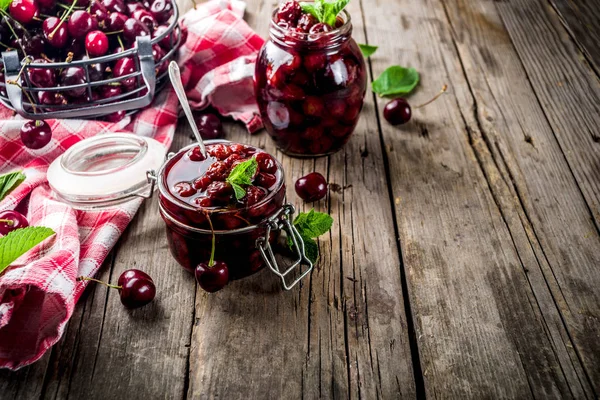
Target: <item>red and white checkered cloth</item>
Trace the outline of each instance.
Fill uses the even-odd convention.
[[[37,361],[60,337],[87,283],[75,281],[77,276],[94,276],[107,255],[137,211],[142,200],[133,200],[121,206],[101,211],[78,211],[54,199],[46,180],[46,169],[54,159],[79,140],[102,133],[121,131],[153,137],[169,149],[177,123],[178,101],[170,86],[157,96],[152,106],[130,118],[114,124],[96,121],[70,120],[49,120],[53,133],[52,141],[41,150],[28,150],[20,142],[19,131],[24,121],[0,105],[0,174],[18,170],[24,171],[27,180],[0,203],[0,210],[16,209],[26,214],[31,225],[50,227],[57,233],[20,258],[0,276],[0,367],[16,369]],[[253,67],[256,54],[264,42],[242,19],[245,3],[238,0],[212,0],[187,13],[182,20],[189,33],[187,42],[180,50],[179,59],[183,79],[193,106],[199,108],[211,105],[224,115],[243,121],[251,133],[262,126],[253,97]]]

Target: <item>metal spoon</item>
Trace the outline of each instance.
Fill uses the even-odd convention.
[[[206,159],[207,156],[207,152],[201,136],[192,114],[186,94],[181,80],[180,69],[175,61],[171,61],[168,68],[170,79],[183,109],[199,145],[201,153]]]

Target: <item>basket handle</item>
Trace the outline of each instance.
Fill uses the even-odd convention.
[[[16,85],[7,83],[10,81],[16,81],[21,65],[16,51],[4,52],[2,55],[5,71],[6,87],[6,91],[11,104],[17,113],[25,118],[36,120],[43,119],[66,118],[88,117],[96,115],[105,114],[123,110],[126,111],[141,108],[150,104],[154,96],[156,84],[155,64],[153,58],[151,41],[149,36],[141,36],[137,38],[138,55],[140,68],[144,84],[147,89],[147,93],[142,97],[87,107],[60,111],[52,111],[40,113],[31,113],[24,110],[23,105],[23,94],[21,88]]]

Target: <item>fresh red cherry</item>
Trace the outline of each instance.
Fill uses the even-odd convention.
[[[125,23],[127,21],[128,17],[124,14],[116,12],[114,12],[109,15],[108,21],[106,23],[106,30],[112,32],[120,31],[124,29]]]
[[[153,31],[157,25],[157,23],[155,19],[152,14],[148,11],[144,9],[142,10],[136,10],[132,15],[132,17],[145,25],[151,31]]]
[[[155,71],[158,76],[162,74],[166,71],[168,67],[168,63],[167,61],[161,62],[165,55],[165,52],[159,44],[156,44],[152,45],[152,51],[153,57],[155,64]]]
[[[391,125],[400,125],[409,122],[412,116],[412,109],[406,99],[400,98],[396,98],[387,103],[384,109],[384,117]],[[448,85],[443,85],[441,90],[432,98],[428,101],[415,107],[415,109],[421,108],[433,102],[446,92]]]
[[[126,5],[129,15],[131,15],[137,10],[146,10],[146,8],[142,3],[138,2],[130,2],[126,4]]]
[[[90,7],[90,12],[96,19],[99,26],[104,28],[109,18],[109,13],[105,6],[98,0],[92,0]]]
[[[277,12],[277,17],[279,21],[283,21],[287,22],[291,26],[295,26],[300,18],[302,13],[302,9],[300,5],[297,1],[293,0],[288,0],[280,6]]]
[[[137,20],[133,18],[129,18],[125,23],[123,30],[123,36],[128,43],[134,43],[138,36],[150,36],[150,31],[146,25]]]
[[[108,122],[110,122],[115,123],[121,121],[126,115],[126,111],[122,110],[120,110],[107,115],[103,118]]]
[[[223,136],[223,128],[222,123],[218,116],[214,114],[210,113],[206,113],[200,115],[195,118],[196,123],[203,139],[206,140],[215,139],[219,138]]]
[[[195,277],[201,288],[207,292],[212,293],[220,290],[226,286],[229,281],[229,273],[227,263],[220,261],[215,261],[213,265],[209,267],[209,263],[200,263],[195,270]]]
[[[126,13],[127,9],[123,1],[121,0],[102,0],[102,4],[109,12],[113,12]]]
[[[86,82],[85,71],[80,67],[70,67],[62,70],[60,77],[61,86],[68,86],[85,84]],[[68,96],[75,97],[79,97],[85,94],[87,90],[85,86],[80,87],[72,89],[65,92]]]
[[[172,49],[170,48],[175,45],[177,41],[177,34],[175,29],[172,33],[168,34],[163,38],[161,39],[159,43],[163,49],[168,50]],[[168,26],[164,25],[159,25],[152,34],[152,38],[153,40],[157,38],[164,33],[168,31]],[[173,37],[173,41],[171,44],[171,35]]]
[[[56,4],[56,0],[37,0],[36,2],[38,6],[44,10],[44,11],[53,9],[54,8]]]
[[[105,99],[118,96],[118,95],[122,94],[122,90],[120,85],[111,85],[107,84],[109,85],[104,85],[99,88],[99,93],[101,98]]]
[[[45,147],[50,141],[52,137],[52,132],[49,124],[42,120],[33,121],[28,121],[21,127],[20,134],[22,142],[27,148],[36,150]]]
[[[272,174],[277,171],[277,166],[275,161],[271,155],[265,152],[258,152],[255,157],[259,168],[261,172],[264,172]]]
[[[129,57],[124,57],[126,58],[121,58],[116,61],[113,69],[113,73],[114,77],[120,77],[134,73],[136,69],[135,63],[133,59]],[[136,85],[136,77],[131,77],[120,81],[124,88],[129,91],[134,89]]]
[[[149,9],[150,12],[156,21],[160,24],[166,23],[173,14],[173,7],[170,0],[154,0],[151,5]]]
[[[306,202],[312,202],[317,201],[325,197],[327,193],[327,183],[324,177],[319,173],[313,172],[297,180],[295,184],[295,189],[297,194],[301,198]]]
[[[9,10],[11,15],[14,19],[22,24],[26,24],[32,21],[33,18],[38,10],[37,6],[33,0],[14,0],[10,3]]]
[[[387,103],[384,109],[384,117],[390,124],[395,125],[399,125],[407,123],[411,119],[412,113],[411,108],[408,102],[403,98],[394,99]]]
[[[38,93],[38,99],[40,104],[45,105],[56,105],[67,104],[66,98],[60,92],[52,91],[42,91]]]
[[[109,44],[108,38],[104,32],[97,30],[89,32],[86,36],[85,41],[85,46],[86,50],[90,56],[95,57],[99,57],[106,54],[108,50]]]
[[[77,10],[69,17],[68,24],[68,31],[71,37],[76,38],[80,38],[84,37],[87,33],[97,28],[97,23],[95,19],[87,12],[83,10]]]
[[[121,303],[126,307],[131,309],[141,307],[151,302],[155,298],[156,292],[156,287],[151,277],[142,271],[135,269],[131,269],[123,272],[118,279],[118,283]]]
[[[44,51],[45,47],[45,41],[42,35],[36,34],[32,36],[25,36],[21,39],[21,43],[26,54],[30,56],[36,57],[40,57]]]
[[[56,86],[56,80],[53,68],[43,68],[31,67],[26,70],[29,80],[33,86],[40,88],[47,88]],[[47,61],[43,59],[36,59],[32,62],[35,64],[47,64]]]
[[[57,48],[62,48],[66,45],[69,38],[67,26],[66,22],[61,22],[59,18],[55,17],[50,17],[44,20],[42,27],[43,34],[46,40],[52,47]]]
[[[11,232],[17,229],[27,227],[29,224],[25,216],[20,213],[16,211],[11,210],[8,210],[0,212],[0,235],[6,235]]]

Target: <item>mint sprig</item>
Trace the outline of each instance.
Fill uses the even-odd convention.
[[[419,73],[413,68],[407,68],[396,65],[388,68],[374,81],[372,83],[372,91],[382,96],[392,96],[405,95],[411,93],[418,84],[420,79]]]
[[[56,233],[52,229],[44,227],[26,227],[24,228],[17,229],[0,238],[0,274],[14,261],[47,238]]]
[[[0,9],[2,10],[6,10],[9,6],[11,4],[12,0],[0,0]]]
[[[333,218],[329,215],[325,213],[317,212],[313,209],[307,213],[299,213],[293,222],[294,226],[298,231],[303,240],[305,249],[305,253],[307,257],[313,264],[317,262],[319,257],[318,245],[314,239],[324,234],[330,230],[333,223]],[[291,249],[293,246],[293,240],[288,236],[288,245]]]
[[[15,172],[11,172],[0,176],[0,201],[6,197],[7,195],[24,181],[26,177],[20,170]]]
[[[359,47],[362,53],[365,58],[369,57],[375,53],[378,48],[378,46],[374,46],[365,44],[358,44]]]
[[[253,178],[258,168],[258,164],[255,158],[253,157],[237,165],[230,173],[226,180],[232,187],[234,191],[237,200],[241,200],[246,194],[246,190],[240,185],[248,185],[252,184]]]
[[[324,23],[335,28],[337,16],[346,6],[349,2],[349,0],[338,0],[331,2],[324,0],[315,0],[314,3],[301,2],[300,5],[303,11],[310,14],[318,20],[319,22]]]

